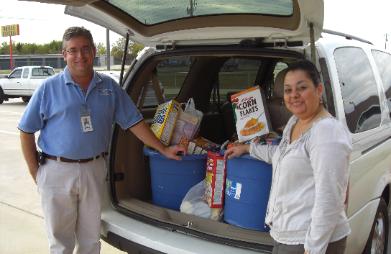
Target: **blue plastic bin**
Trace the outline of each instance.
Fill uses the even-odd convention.
[[[227,162],[227,172],[224,214],[224,219],[227,223],[238,226],[243,228],[267,232],[268,228],[264,224],[267,205],[270,191],[272,175],[272,165],[255,159],[247,155],[236,158],[230,159]]]
[[[179,210],[182,201],[189,189],[204,179],[206,171],[206,155],[188,155],[182,156],[182,160],[179,161],[168,159],[159,153],[148,148],[144,148],[144,154],[149,157],[151,178],[152,196],[152,203],[167,208],[175,210]]]

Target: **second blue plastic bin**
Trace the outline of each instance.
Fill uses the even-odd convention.
[[[262,161],[254,159],[248,155],[231,159],[227,161],[227,174],[224,213],[224,219],[227,223],[244,228],[266,232],[268,229],[264,224],[267,205],[270,190],[272,174],[272,166]]]

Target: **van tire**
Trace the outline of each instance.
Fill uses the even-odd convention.
[[[23,95],[22,100],[24,103],[28,103],[31,98],[30,96],[24,96]]]
[[[369,237],[364,250],[363,254],[369,254],[373,253],[378,254],[386,254],[387,250],[389,223],[388,212],[387,205],[383,198],[381,198],[372,227]]]
[[[0,88],[0,104],[2,104],[4,102],[5,98],[4,92],[3,91],[1,87]]]

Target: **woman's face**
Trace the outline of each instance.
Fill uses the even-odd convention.
[[[317,113],[319,108],[321,95],[323,90],[322,84],[315,85],[304,70],[296,70],[294,71],[290,71],[286,73],[284,81],[284,101],[286,106],[288,110],[301,119],[308,119],[312,117]]]

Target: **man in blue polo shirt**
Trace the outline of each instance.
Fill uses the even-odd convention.
[[[106,170],[104,158],[108,149],[112,125],[117,122],[123,129],[128,129],[147,145],[154,148],[168,158],[179,160],[178,152],[184,152],[183,148],[176,146],[166,147],[156,138],[127,94],[109,77],[96,73],[93,69],[93,62],[96,52],[91,33],[83,27],[71,27],[66,30],[63,37],[63,57],[67,64],[63,72],[45,80],[32,97],[21,119],[19,125],[22,150],[31,175],[37,184],[41,199],[45,222],[50,248],[50,253],[72,253],[77,242],[77,253],[100,253],[100,225],[101,197],[103,193]],[[38,145],[42,151],[43,159],[39,162],[34,133],[40,131]]]

